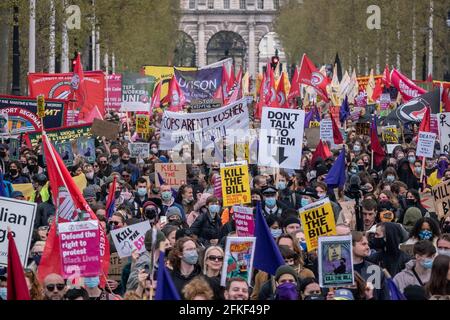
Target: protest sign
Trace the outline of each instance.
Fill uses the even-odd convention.
[[[147,115],[136,115],[136,132],[139,134],[147,134],[149,131],[150,127],[149,120],[149,116]]]
[[[111,231],[111,238],[112,238],[118,254],[120,258],[130,257],[132,253],[135,250],[140,253],[142,253],[146,250],[145,248],[144,241],[146,232],[152,228],[148,220],[140,223],[135,224],[122,228],[117,229]]]
[[[218,141],[231,134],[231,132],[235,132],[234,137],[238,131],[241,136],[249,136],[249,117],[247,103],[247,99],[242,99],[234,103],[215,110],[199,113],[182,113],[166,111],[164,113],[161,125],[160,142],[160,150],[174,150],[177,145],[184,142],[199,144],[204,148],[210,146],[214,146],[213,139]]]
[[[224,207],[229,206],[250,203],[251,201],[248,166],[246,161],[237,161],[239,162],[225,163],[220,163],[220,172],[222,188],[223,205]]]
[[[60,156],[66,166],[73,166],[74,156],[72,143],[71,141],[67,141],[67,142],[58,143],[54,145],[56,150]],[[94,151],[95,153],[95,148]]]
[[[47,99],[46,102],[45,116],[42,120],[37,114],[37,100],[29,97],[0,95],[0,113],[7,114],[8,116],[8,127],[11,134],[18,134],[31,131],[41,130],[43,120],[44,128],[47,129],[61,127],[65,125],[65,121],[67,114],[67,102],[61,100]]]
[[[418,141],[416,151],[416,156],[420,156],[428,158],[433,158],[435,145],[436,135],[435,133],[428,132],[424,132],[420,131],[418,135]]]
[[[158,177],[158,172],[162,178],[165,182],[167,184],[172,188],[177,190],[181,185],[186,184],[187,178],[186,164],[182,164],[166,163],[168,164],[160,163],[155,163],[155,182],[157,187],[161,186],[160,185]]]
[[[369,136],[370,134],[370,128],[371,124],[369,123],[363,123],[358,122],[355,126],[356,131],[356,135],[365,135]]]
[[[217,91],[222,89],[221,85],[222,83],[222,67],[212,68],[203,70],[191,71],[183,71],[175,69],[174,73],[176,78],[183,93],[186,99],[186,102],[190,104],[193,100],[204,99],[211,99],[215,97]]]
[[[156,82],[155,81],[155,86],[161,82],[161,97],[167,96],[169,88],[170,81],[174,75],[175,68],[172,66],[144,66],[143,69],[145,75],[154,77]],[[177,70],[186,71],[194,71],[198,69],[194,67],[176,67]]]
[[[240,206],[233,206],[233,213],[234,219],[236,226],[236,232],[239,237],[250,237],[254,236],[254,221],[253,208],[246,207]]]
[[[254,237],[227,237],[225,252],[224,262],[221,275],[221,286],[225,286],[227,279],[236,277],[243,278],[250,285],[252,278],[252,274],[254,254],[256,238]]]
[[[9,159],[13,161],[17,161],[19,160],[20,152],[20,147],[21,147],[19,139],[11,138],[10,137],[8,145],[9,147]]]
[[[339,201],[339,205],[340,205],[342,209],[336,222],[339,224],[343,223],[351,228],[351,230],[356,230],[356,215],[355,210],[356,204],[355,200],[351,200],[349,201]]]
[[[91,163],[95,162],[96,158],[95,147],[95,138],[90,138],[82,137],[77,139],[77,151],[76,153],[80,156],[84,157],[87,161],[87,162]]]
[[[125,73],[122,77],[122,99],[120,111],[123,112],[148,112],[150,109],[151,98],[156,82],[154,77],[142,75],[137,73]]]
[[[420,197],[421,205],[429,212],[435,212],[436,208],[435,210],[434,198],[431,191],[427,192],[424,192],[420,193]]]
[[[62,272],[64,278],[67,278],[74,274],[83,277],[91,277],[98,276],[101,271],[100,248],[100,232],[98,220],[90,220],[86,221],[72,222],[58,224],[58,229],[60,241]]]
[[[215,175],[214,182],[214,184],[213,195],[219,199],[222,199],[222,185],[221,178],[219,175]]]
[[[272,108],[267,107],[263,108],[260,135],[258,160],[258,164],[262,166],[267,166],[277,168],[300,169],[300,164],[302,153],[304,129],[305,113],[303,110]]]
[[[46,130],[47,135],[50,141],[55,144],[60,143],[77,140],[82,137],[87,138],[92,138],[91,124],[82,124],[84,125],[68,126],[62,127]],[[42,143],[42,133],[41,129],[36,131],[31,131],[24,134],[24,139],[26,143],[29,147],[34,148]]]
[[[119,125],[118,123],[111,122],[103,120],[98,119],[94,119],[94,121],[92,125],[92,134],[96,136],[101,137],[105,136],[107,139],[115,141],[117,138],[120,130]]]
[[[9,133],[9,127],[8,125],[9,121],[9,117],[7,113],[5,112],[0,112],[0,135],[8,135]]]
[[[330,119],[322,119],[320,123],[320,139],[327,142],[334,143],[333,133],[332,124],[332,120]]]
[[[219,99],[195,99],[197,100],[192,100],[189,107],[190,112],[201,112],[208,111],[214,109],[216,109],[222,107],[222,101]]]
[[[382,127],[382,138],[385,143],[386,141],[386,144],[397,144],[399,143],[398,134],[398,130],[396,126],[384,126],[386,127]]]
[[[121,108],[122,96],[122,74],[112,74],[106,76],[107,83],[105,87],[105,108],[108,110],[113,110],[117,111]]]
[[[436,116],[438,116],[438,123],[440,139],[440,150],[441,152],[446,154],[450,154],[450,113],[440,113]]]
[[[392,154],[394,150],[397,146],[402,146],[399,144],[387,144],[386,146],[387,152],[388,154]]]
[[[320,127],[316,127],[312,128],[306,128],[305,131],[305,137],[307,141],[307,144],[308,148],[313,149],[315,149],[319,143],[320,141]]]
[[[450,181],[445,181],[433,187],[431,191],[432,193],[436,213],[440,219],[445,216],[446,218],[449,214],[450,206]]]
[[[121,282],[122,271],[128,260],[129,259],[121,259],[117,253],[117,252],[110,254],[110,261],[108,273],[108,279],[114,280],[119,282],[120,280]]]
[[[317,248],[318,244],[318,239],[320,236],[335,235],[336,231],[334,215],[332,207],[329,198],[325,198],[299,209],[299,212],[307,244],[308,251],[311,251]]]
[[[390,95],[389,93],[382,93],[380,97],[380,109],[383,111],[388,109],[390,105],[391,100]]]
[[[340,287],[353,285],[354,281],[353,259],[352,250],[352,238],[349,234],[348,236],[339,236],[319,237],[318,261],[319,263],[318,269],[319,273],[319,281],[320,287],[326,288],[329,287]]]
[[[129,144],[130,149],[130,153],[131,157],[135,158],[139,158],[144,159],[149,157],[150,149],[150,144],[148,143],[133,143]]]
[[[8,241],[7,239],[8,227],[10,228],[15,241],[18,252],[23,266],[27,266],[28,255],[31,245],[34,222],[37,208],[37,204],[8,198],[0,197],[0,266],[7,266]]]

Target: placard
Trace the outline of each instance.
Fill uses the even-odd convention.
[[[161,186],[160,185],[158,177],[158,173],[159,173],[167,185],[174,189],[178,190],[179,187],[187,182],[186,177],[187,173],[186,168],[186,164],[182,164],[168,163],[167,164],[161,163],[155,163],[155,182],[157,187]]]
[[[130,152],[130,156],[134,158],[139,158],[144,159],[149,157],[150,151],[150,144],[148,143],[131,143],[130,145],[129,143]]]
[[[435,145],[436,135],[435,133],[427,132],[422,132],[420,131],[418,135],[418,141],[416,151],[416,156],[420,156],[428,158],[433,158],[434,154],[434,149]]]
[[[253,208],[246,207],[240,206],[233,206],[233,215],[236,227],[236,231],[239,237],[253,237],[254,235],[255,222],[254,221]]]
[[[92,125],[92,134],[96,136],[101,137],[105,136],[108,139],[114,141],[118,138],[118,135],[120,131],[120,128],[118,123],[111,122],[103,120],[98,119],[94,119],[94,121]]]
[[[434,202],[434,206],[436,210],[436,213],[440,219],[449,215],[450,205],[450,181],[445,181],[433,187],[432,188],[432,197]]]
[[[224,262],[221,275],[221,286],[225,287],[227,279],[237,277],[245,279],[249,285],[251,285],[254,254],[256,238],[254,237],[227,237],[225,252]]]
[[[120,258],[125,258],[131,256],[133,251],[136,250],[140,253],[145,252],[145,248],[144,241],[146,232],[150,230],[151,228],[149,221],[146,221],[139,223],[128,226],[111,231],[111,238],[112,238],[118,254]]]
[[[240,162],[224,163],[220,164],[220,173],[222,189],[223,205],[224,207],[229,206],[250,203],[251,201],[248,166],[246,161],[238,161]]]

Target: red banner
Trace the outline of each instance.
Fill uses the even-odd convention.
[[[412,81],[395,69],[391,73],[391,82],[394,87],[400,92],[402,96],[404,101],[406,102],[428,92],[422,88],[418,86]]]
[[[41,94],[45,95],[46,98],[63,99],[68,99],[72,96],[70,83],[71,84],[73,73],[57,74],[36,73],[28,75],[29,88],[30,96],[34,98]],[[83,120],[96,105],[101,114],[105,114],[105,75],[100,71],[84,72],[84,84],[86,88],[87,95],[84,106],[69,104],[70,108],[74,108],[77,114],[79,112],[78,120]],[[76,115],[75,118],[68,121],[71,124],[76,124]]]

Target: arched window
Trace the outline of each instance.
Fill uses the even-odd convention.
[[[246,53],[246,45],[244,41],[240,35],[236,33],[229,31],[222,31],[217,33],[212,37],[208,43],[207,48],[207,63],[209,64],[229,58],[233,58],[234,62],[236,66],[244,66],[245,57]]]

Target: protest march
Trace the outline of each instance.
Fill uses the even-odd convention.
[[[99,70],[87,71],[82,61],[83,52],[77,52],[69,73],[28,72],[26,95],[0,94],[0,300],[242,300],[246,301],[307,300],[438,300],[450,300],[450,81],[415,81],[389,63],[379,75],[372,65],[369,77],[355,70],[342,70],[338,57],[329,67],[304,53],[290,71],[283,69],[278,60],[269,58],[253,78],[247,66],[229,57],[202,67],[144,66],[139,70],[115,73]]]

